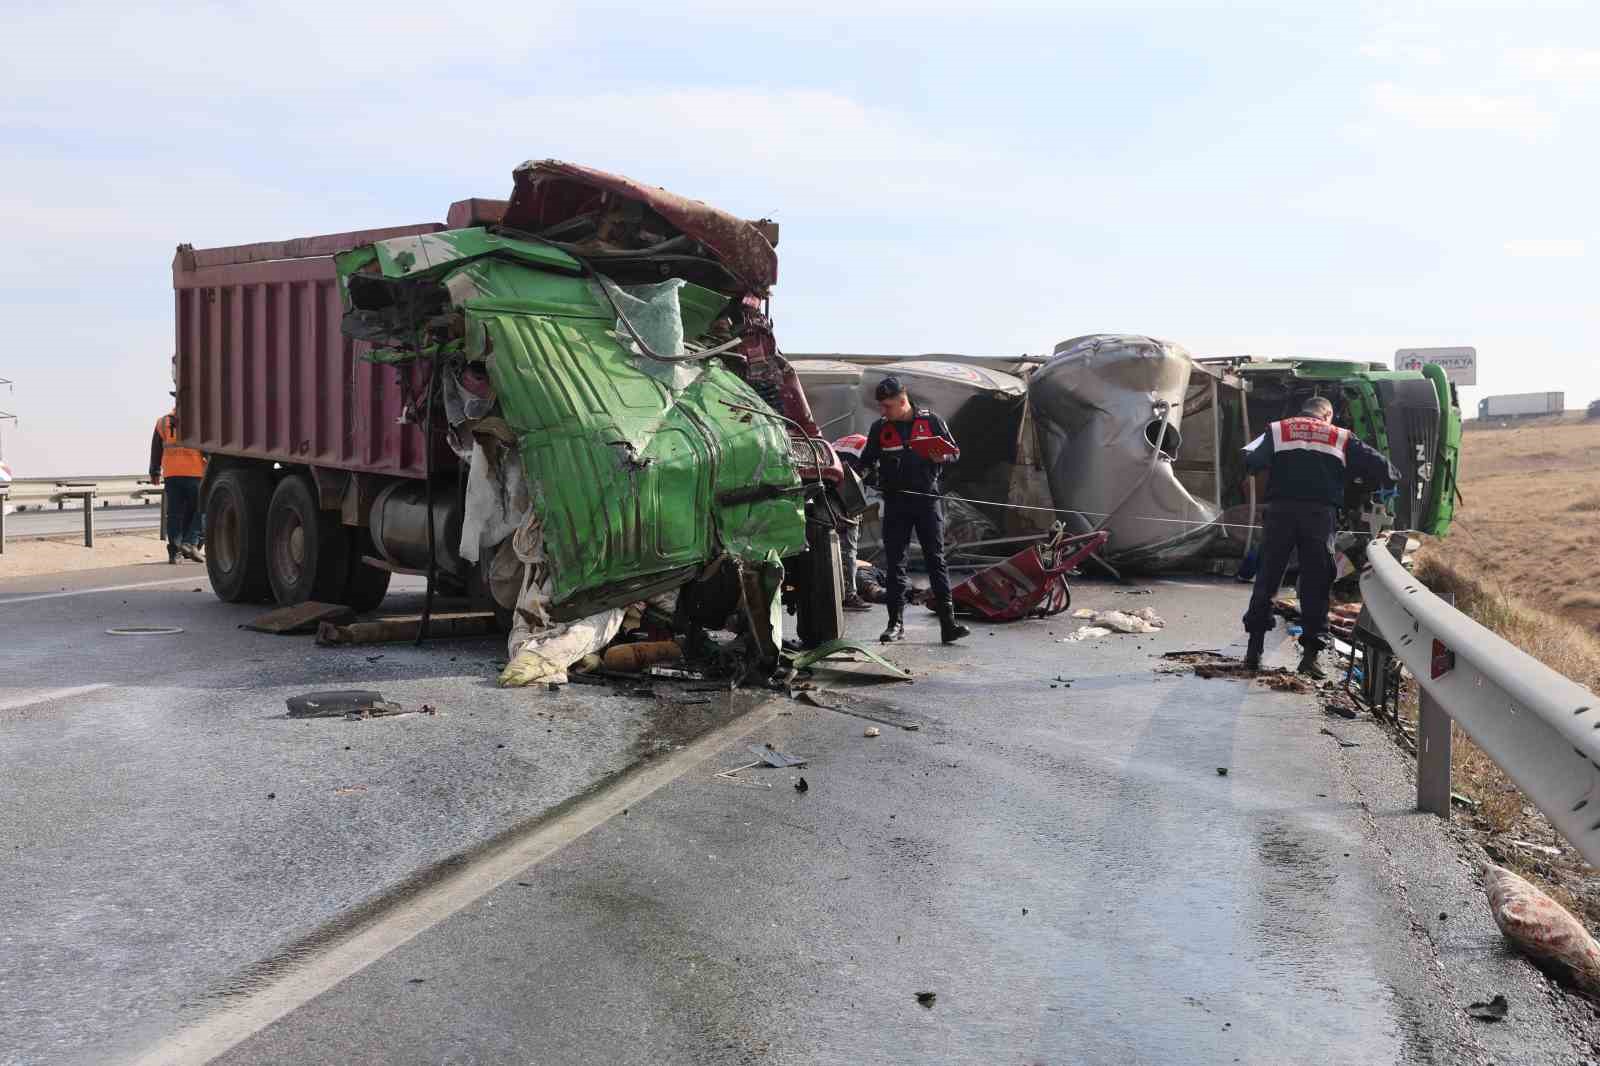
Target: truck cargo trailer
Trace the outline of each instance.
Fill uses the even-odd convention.
[[[1489,396],[1479,401],[1479,417],[1483,419],[1530,417],[1562,413],[1565,409],[1564,392],[1555,391]]]

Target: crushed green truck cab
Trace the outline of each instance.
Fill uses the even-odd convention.
[[[417,355],[484,368],[522,463],[533,509],[541,516],[557,611],[580,599],[584,610],[677,586],[717,554],[771,562],[803,550],[806,538],[800,484],[783,422],[740,410],[763,405],[754,389],[714,358],[682,361],[662,373],[631,345],[600,279],[585,275],[578,261],[558,248],[471,228],[374,243],[338,258],[350,308],[364,333],[380,329],[391,346],[417,334],[419,314],[448,321],[454,337],[434,346],[414,345]],[[684,341],[701,339],[730,297],[686,281],[675,291]]]

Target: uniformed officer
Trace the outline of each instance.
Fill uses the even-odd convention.
[[[1292,552],[1298,550],[1300,573],[1299,588],[1303,654],[1297,670],[1317,681],[1326,678],[1317,661],[1327,628],[1329,596],[1334,576],[1334,545],[1337,511],[1344,503],[1347,477],[1387,489],[1399,480],[1388,458],[1333,422],[1334,410],[1327,398],[1313,397],[1303,405],[1301,415],[1271,423],[1264,434],[1248,447],[1247,469],[1268,472],[1264,534],[1252,596],[1242,624],[1249,635],[1245,664],[1249,669],[1259,669],[1266,632],[1273,628],[1272,601],[1281,584]]]
[[[940,497],[940,476],[944,465],[959,459],[959,450],[945,421],[929,409],[914,406],[899,378],[887,375],[874,390],[881,416],[869,429],[860,464],[864,472],[875,472],[883,500],[882,533],[886,562],[889,620],[880,640],[886,643],[904,640],[903,612],[906,581],[906,553],[913,530],[918,538],[934,592],[942,642],[950,643],[970,634],[970,629],[956,622],[943,544],[943,516]]]

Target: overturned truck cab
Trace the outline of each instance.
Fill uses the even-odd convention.
[[[223,599],[261,598],[267,584],[278,601],[341,597],[361,571],[416,573],[494,601],[509,623],[531,634],[582,623],[601,633],[621,606],[647,601],[741,628],[755,637],[765,659],[776,659],[773,602],[784,589],[812,643],[838,636],[839,578],[813,559],[832,550],[834,516],[851,508],[850,484],[817,431],[798,380],[778,353],[765,307],[777,269],[775,225],[748,221],[626,178],[555,161],[518,166],[509,201],[467,200],[452,206],[448,224],[294,241],[320,285],[310,300],[288,287],[225,301],[248,322],[219,331],[206,327],[218,294],[203,295],[206,260],[249,258],[180,249],[179,385],[181,421],[195,445],[221,458],[213,479],[213,550]],[[311,579],[292,589],[270,576],[296,555],[267,515],[283,481],[302,479],[301,566],[307,528],[323,551]],[[268,425],[252,429],[215,383],[232,380],[299,390],[266,400]],[[295,448],[295,432],[331,437],[340,432],[367,449],[354,456],[321,438]],[[337,286],[338,334],[327,331],[332,286]],[[184,331],[185,292],[196,302],[194,330]],[[312,409],[284,418],[282,409],[304,398]]]

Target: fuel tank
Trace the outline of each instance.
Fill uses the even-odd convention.
[[[1057,345],[1051,358],[1029,378],[1028,395],[1053,504],[1078,532],[1102,527],[1111,534],[1104,556],[1115,565],[1137,571],[1173,570],[1206,554],[1218,532],[1218,508],[1193,496],[1177,478],[1173,465],[1180,448],[1183,403],[1195,365],[1183,347],[1144,336],[1098,334],[1069,339]]]

